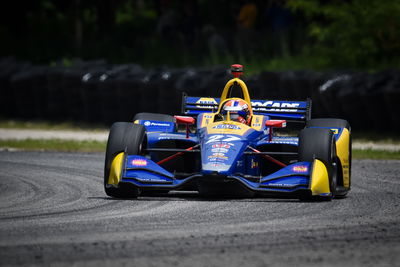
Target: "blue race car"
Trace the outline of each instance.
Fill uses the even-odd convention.
[[[108,196],[119,198],[134,198],[142,194],[168,192],[172,190],[197,191],[203,197],[229,197],[278,196],[305,199],[329,200],[335,197],[344,197],[350,189],[351,181],[351,128],[347,121],[340,119],[311,119],[311,100],[301,101],[251,100],[246,84],[240,78],[244,68],[236,63],[231,68],[234,78],[227,82],[220,98],[183,96],[182,115],[172,116],[164,114],[146,113],[135,114],[134,122],[117,122],[112,125],[109,135],[105,159],[104,182],[105,191]]]

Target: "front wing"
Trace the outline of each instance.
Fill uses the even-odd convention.
[[[331,196],[329,185],[329,179],[327,169],[323,162],[316,159],[312,162],[298,162],[287,166],[272,174],[262,177],[250,177],[238,174],[234,174],[226,176],[212,175],[205,175],[201,173],[195,173],[183,178],[176,178],[173,173],[166,170],[148,158],[136,155],[126,155],[122,152],[114,158],[111,168],[110,176],[108,180],[108,185],[117,187],[124,183],[129,183],[141,189],[151,189],[156,190],[160,189],[169,190],[178,190],[182,188],[189,182],[196,182],[196,180],[207,179],[208,182],[215,180],[216,183],[230,182],[234,181],[257,193],[277,195],[302,195],[306,194],[314,196]]]

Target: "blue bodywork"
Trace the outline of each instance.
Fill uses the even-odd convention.
[[[257,149],[275,146],[284,146],[292,151],[297,151],[298,137],[274,137],[270,140],[267,128],[263,128],[259,131],[247,126],[238,126],[234,124],[225,123],[214,126],[216,130],[220,128],[243,128],[243,133],[239,134],[226,133],[209,133],[209,127],[198,128],[195,133],[177,132],[175,123],[144,120],[136,122],[146,127],[148,153],[144,156],[134,155],[126,155],[122,169],[121,182],[130,183],[142,189],[186,190],[186,185],[200,183],[204,180],[208,182],[225,183],[234,182],[250,191],[262,193],[275,193],[279,194],[294,193],[309,189],[312,166],[312,162],[294,162],[284,167],[280,167],[272,171],[265,171],[265,162],[256,153],[252,153],[249,147]],[[181,151],[190,147],[196,147],[192,153],[197,160],[190,160],[194,167],[193,171],[178,175],[176,171],[156,162],[163,159],[157,151],[161,143],[168,144],[180,144]],[[271,117],[265,116],[264,121]],[[269,162],[270,166],[275,164]],[[176,153],[173,150],[170,154]]]

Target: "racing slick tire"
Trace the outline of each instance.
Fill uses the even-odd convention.
[[[299,161],[305,161],[312,162],[317,159],[323,162],[327,169],[329,180],[329,186],[331,194],[330,196],[322,197],[302,196],[301,199],[330,200],[334,197],[336,193],[337,179],[337,174],[338,172],[337,167],[336,142],[333,133],[330,129],[324,128],[306,128],[301,130],[299,136]]]
[[[106,153],[105,161],[104,178],[104,186],[106,194],[109,196],[117,198],[136,198],[139,193],[139,189],[132,185],[128,184],[123,184],[115,187],[108,184],[109,173],[110,175],[111,164],[115,156],[122,152],[132,155],[137,155],[141,153],[143,143],[145,142],[145,127],[141,125],[134,124],[126,122],[116,122],[111,127],[108,139]]]
[[[349,166],[349,189],[343,190],[338,191],[336,197],[345,197],[347,194],[351,186],[351,177],[352,155],[352,144],[351,127],[348,121],[342,119],[330,118],[318,118],[316,119],[312,119],[308,121],[306,127],[323,127],[342,128],[346,128],[349,132],[350,139],[349,140],[349,160],[348,158]]]

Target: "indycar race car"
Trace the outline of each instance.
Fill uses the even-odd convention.
[[[292,198],[328,200],[346,196],[351,186],[351,128],[347,121],[340,119],[311,119],[311,100],[299,101],[251,100],[246,84],[240,78],[243,72],[243,66],[236,64],[231,69],[234,77],[226,83],[220,98],[189,96],[183,93],[182,114],[174,116],[164,114],[146,113],[137,113],[133,122],[117,122],[112,125],[108,139],[105,162],[104,179],[105,192],[109,196],[119,198],[134,198],[142,194],[162,193],[173,190],[198,191],[201,197],[226,197],[279,196]]]

